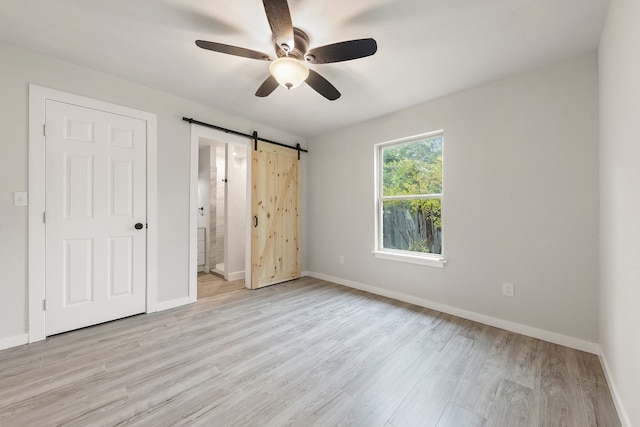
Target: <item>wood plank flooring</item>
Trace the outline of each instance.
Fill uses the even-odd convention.
[[[221,277],[215,274],[203,273],[198,273],[198,299],[216,296],[235,291],[245,289],[244,280],[230,281],[226,281]]]
[[[307,426],[454,427],[477,426],[620,426],[599,361],[596,356],[408,304],[309,278],[252,291],[244,289],[241,282],[226,282],[202,276],[198,303],[166,311],[124,319],[51,337],[45,341],[0,351],[0,426]]]

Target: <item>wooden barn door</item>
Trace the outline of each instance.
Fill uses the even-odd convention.
[[[300,164],[298,151],[259,141],[256,150],[252,150],[252,206],[253,224],[251,240],[251,288],[254,289],[286,281],[300,277],[300,256],[299,239],[300,221],[299,210],[300,188]]]

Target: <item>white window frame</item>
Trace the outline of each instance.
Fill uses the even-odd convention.
[[[402,250],[383,248],[383,201],[388,200],[396,200],[440,198],[444,206],[444,191],[439,194],[417,195],[387,196],[382,196],[382,177],[383,173],[382,156],[382,150],[387,147],[415,142],[426,139],[432,139],[436,137],[444,137],[444,130],[435,131],[416,135],[408,137],[380,143],[374,145],[374,156],[375,172],[374,177],[375,189],[375,248],[372,252],[375,258],[434,267],[443,268],[446,263],[444,256],[444,240],[443,238],[442,254],[433,254]]]

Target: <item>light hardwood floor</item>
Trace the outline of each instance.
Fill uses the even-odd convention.
[[[0,426],[107,425],[172,426],[315,426],[486,426],[620,426],[600,364],[596,356],[429,310],[310,278],[302,279],[254,291],[244,289],[241,283],[222,283],[212,279],[201,287],[201,299],[195,304],[149,315],[137,316],[51,337],[45,341],[0,352]]]

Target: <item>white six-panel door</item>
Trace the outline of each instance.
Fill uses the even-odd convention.
[[[146,305],[146,123],[142,120],[60,102],[46,100],[46,218],[45,222],[46,292],[46,336],[144,312]]]

